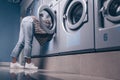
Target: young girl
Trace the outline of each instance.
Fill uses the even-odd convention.
[[[38,67],[34,65],[31,61],[31,52],[32,48],[33,38],[35,31],[38,31],[43,34],[44,33],[46,33],[45,30],[44,30],[41,28],[38,29],[34,26],[40,27],[40,21],[34,16],[28,16],[24,18],[23,18],[21,22],[20,28],[20,32],[18,41],[15,47],[12,52],[11,56],[12,58],[12,62],[10,64],[10,68],[21,68],[34,69],[38,69]],[[24,52],[23,50],[25,61],[25,66],[22,65],[17,62],[17,60],[19,56],[19,55],[23,48],[24,48]],[[51,25],[50,20],[44,20],[45,24],[47,24],[47,26],[50,26]]]

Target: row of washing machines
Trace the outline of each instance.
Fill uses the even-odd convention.
[[[50,19],[52,23],[50,28],[47,30],[54,34],[51,40],[41,48],[41,53],[45,53],[42,55],[52,55],[65,54],[83,53],[99,51],[119,50],[120,50],[120,0],[44,0],[40,0],[41,2],[41,4],[39,8],[37,13],[39,14],[43,14],[44,19],[45,18],[49,18]]]

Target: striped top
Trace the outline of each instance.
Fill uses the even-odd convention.
[[[40,45],[44,45],[45,43],[50,41],[53,35],[54,34],[49,34],[41,27],[40,22],[40,21],[33,16],[32,15],[33,22],[35,33],[36,34],[34,34],[36,38],[40,44]]]
[[[34,26],[35,34],[47,34],[44,29],[43,30],[41,26],[40,28],[40,23],[33,15],[32,17]]]

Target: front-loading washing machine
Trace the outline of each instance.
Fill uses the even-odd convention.
[[[94,51],[94,33],[93,16],[93,0],[61,0],[60,3],[60,41],[59,52],[65,54],[63,53],[67,54],[72,53],[77,53],[90,52]]]
[[[95,47],[97,51],[112,50],[120,49],[120,36],[119,38],[120,34],[119,36],[120,32],[120,0],[94,0],[94,9],[95,13],[94,11],[95,17]]]
[[[48,0],[43,1],[43,4],[40,6],[38,11],[39,15],[42,14],[43,16],[43,18],[49,18],[52,24],[51,23],[51,27],[45,29],[47,30],[49,34],[53,34],[51,40],[48,40],[50,41],[46,43],[42,46],[41,47],[40,52],[41,56],[43,56],[56,55],[58,52],[59,38],[58,40],[59,36],[58,32],[59,18],[59,8],[58,10],[59,6],[58,4],[60,0],[50,0],[52,1]]]

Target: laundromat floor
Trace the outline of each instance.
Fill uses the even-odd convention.
[[[11,69],[8,67],[0,67],[0,80],[112,80],[114,79],[109,79],[101,77],[88,76],[84,75],[77,74],[71,73],[62,72],[50,71],[40,69],[36,70],[21,69]]]

